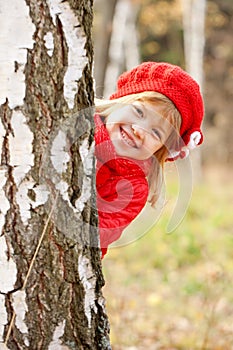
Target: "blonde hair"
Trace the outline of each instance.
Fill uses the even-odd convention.
[[[102,117],[106,118],[114,111],[122,107],[122,104],[130,104],[136,101],[148,102],[157,106],[160,112],[165,119],[173,126],[172,131],[165,143],[154,155],[152,158],[152,164],[147,177],[149,186],[149,195],[148,202],[154,207],[159,197],[163,181],[163,172],[164,164],[169,154],[169,150],[175,149],[179,141],[179,132],[181,124],[181,116],[179,112],[171,100],[164,95],[153,91],[145,91],[145,92],[134,94],[124,96],[117,99],[109,100],[102,100],[96,99],[95,101],[96,113],[100,114]]]

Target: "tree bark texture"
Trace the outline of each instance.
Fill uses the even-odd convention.
[[[92,107],[93,103],[92,64],[93,53],[91,36],[93,0],[12,0],[11,2],[1,1],[0,8],[0,70],[1,77],[0,98],[0,146],[1,154],[0,177],[0,349],[44,350],[75,349],[110,349],[109,340],[109,325],[105,310],[105,304],[101,289],[104,283],[101,267],[97,229],[97,218],[95,206]]]

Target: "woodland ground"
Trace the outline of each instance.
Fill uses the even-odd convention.
[[[111,249],[104,260],[103,265],[106,284],[104,288],[104,294],[107,300],[107,310],[111,325],[111,341],[113,350],[228,350],[233,349],[233,241],[232,212],[233,206],[232,169],[225,170],[215,165],[204,170],[203,181],[194,187],[190,204],[183,220],[176,230],[170,234],[164,232],[171,213],[172,198],[168,203],[156,225],[140,238],[125,246]],[[171,199],[177,190],[173,180],[173,176],[168,176],[167,187]]]

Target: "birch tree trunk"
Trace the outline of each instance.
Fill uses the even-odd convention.
[[[96,228],[96,217],[94,190],[92,112],[93,95],[92,76],[92,45],[91,41],[92,7],[92,0],[14,0],[0,2],[0,74],[1,78],[0,97],[0,146],[1,154],[0,179],[0,349],[46,350],[73,349],[110,349],[109,340],[109,327],[101,289],[104,283],[102,275]]]
[[[205,39],[205,16],[206,0],[182,0],[183,17],[184,35],[184,42],[185,56],[186,68],[189,73],[199,84],[202,91],[203,87],[203,62]],[[200,180],[202,171],[201,170],[201,153],[200,149],[193,151],[191,156],[193,164],[194,172],[194,179],[197,183]]]
[[[115,8],[117,0],[95,0],[94,4],[95,14],[96,12],[95,19],[94,42],[94,50],[95,54],[94,63],[94,73],[96,89],[96,96],[100,98],[103,96],[105,76],[109,58],[109,49],[112,32],[112,25]]]
[[[109,49],[109,61],[106,69],[104,87],[104,97],[107,97],[115,91],[116,82],[119,76],[124,70],[128,70],[139,64],[139,53],[138,48],[136,26],[135,24],[138,7],[129,0],[118,0],[116,6],[113,21],[113,25],[112,32]]]

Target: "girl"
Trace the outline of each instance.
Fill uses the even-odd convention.
[[[97,205],[99,217],[100,242],[103,258],[107,251],[108,245],[118,239],[124,229],[142,210],[147,200],[154,206],[158,198],[161,185],[161,170],[166,161],[184,157],[188,155],[189,150],[202,143],[203,137],[200,127],[203,119],[204,111],[203,101],[198,84],[184,71],[179,67],[168,63],[144,62],[130,71],[123,73],[119,78],[117,84],[117,91],[106,101],[96,101],[95,130],[95,153],[97,161],[96,170]]]

